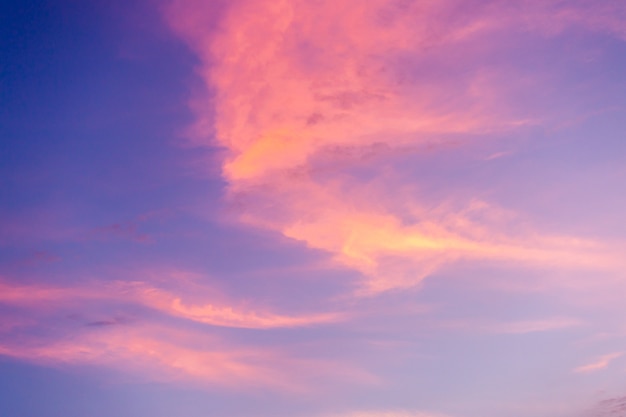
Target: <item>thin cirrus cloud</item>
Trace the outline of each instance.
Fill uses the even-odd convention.
[[[616,352],[610,354],[604,355],[598,358],[594,361],[588,364],[575,368],[574,371],[576,373],[589,373],[599,371],[606,368],[616,359],[620,358],[625,353],[621,352]]]
[[[32,362],[51,365],[69,364],[78,365],[90,364],[128,370],[134,370],[150,379],[176,380],[186,376],[201,379],[205,381],[216,381],[224,379],[228,375],[235,380],[255,380],[261,372],[254,367],[246,364],[239,354],[230,349],[207,351],[188,348],[147,335],[139,335],[140,331],[136,328],[120,330],[119,326],[112,326],[78,336],[74,334],[71,340],[56,339],[52,340],[33,339],[25,343],[18,344],[5,341],[0,347],[0,352],[4,355]],[[158,334],[162,336],[166,329],[159,329]]]
[[[594,407],[586,413],[585,413],[583,417],[621,417],[626,415],[626,397],[622,396],[618,397],[606,399],[600,402]]]
[[[91,286],[62,288],[37,285],[20,286],[0,281],[0,303],[42,311],[53,310],[69,306],[87,307],[99,302],[103,304],[124,302],[134,305],[147,307],[172,316],[215,326],[239,328],[253,328],[262,329],[304,326],[337,322],[345,319],[345,315],[338,313],[319,313],[301,316],[282,315],[261,309],[244,309],[228,304],[223,301],[207,302],[211,292],[205,287],[193,288],[193,292],[188,289],[186,298],[184,289],[177,293],[155,287],[143,282],[133,282],[95,283]],[[186,302],[185,298],[203,299],[200,303]]]
[[[6,336],[0,343],[0,354],[6,356],[42,365],[62,367],[75,366],[89,366],[109,368],[141,380],[186,384],[217,386],[241,390],[247,388],[260,388],[278,390],[284,392],[304,392],[312,390],[310,378],[321,377],[358,382],[375,383],[376,379],[371,375],[345,363],[297,357],[288,352],[275,349],[236,345],[204,332],[176,329],[156,324],[135,324],[128,326],[110,326],[86,327],[82,333],[73,331],[71,337],[58,336],[53,338],[20,336],[19,341]]]
[[[410,411],[356,411],[352,412],[343,414],[332,414],[321,416],[319,417],[447,417],[445,415],[426,412]]]
[[[499,334],[523,334],[543,332],[551,332],[578,328],[587,324],[583,320],[566,317],[552,317],[538,320],[525,320],[505,322],[483,321],[470,321],[466,320],[447,322],[439,325],[445,328],[460,330],[465,330],[474,333],[481,332]]]
[[[218,28],[208,23],[213,18],[202,1],[178,0],[170,2],[165,13],[174,30],[190,44],[204,63],[198,70],[211,94],[202,105],[195,105],[199,120],[189,134],[197,143],[216,144],[226,150],[221,172],[228,183],[229,198],[241,207],[238,219],[246,224],[270,229],[331,254],[339,264],[358,270],[364,277],[358,293],[376,294],[393,289],[413,287],[441,266],[460,260],[486,260],[530,267],[587,268],[616,268],[620,260],[606,244],[578,237],[541,232],[529,226],[520,227],[515,218],[502,222],[498,205],[465,200],[450,194],[448,201],[456,201],[456,208],[447,207],[444,201],[429,201],[417,192],[421,179],[392,164],[397,152],[421,152],[425,146],[445,146],[448,137],[469,148],[481,137],[505,134],[535,126],[553,127],[574,116],[537,101],[523,105],[513,100],[525,91],[542,88],[538,80],[550,73],[516,72],[503,63],[484,64],[486,55],[507,52],[518,36],[551,37],[572,26],[623,36],[623,27],[615,17],[624,13],[613,1],[599,4],[522,1],[514,6],[495,1],[464,7],[457,1],[431,2],[362,2],[241,0],[228,5]],[[375,164],[363,156],[371,153],[378,154]]]
[[[287,347],[271,347],[233,341],[197,324],[238,329],[268,329],[326,324],[345,319],[337,314],[317,314],[310,316],[293,316],[276,314],[260,309],[248,310],[226,305],[223,300],[208,305],[208,288],[201,292],[194,286],[192,299],[203,299],[205,304],[187,304],[182,301],[185,297],[141,282],[94,283],[90,286],[61,288],[39,285],[14,285],[7,281],[0,284],[0,304],[6,313],[0,324],[0,355],[43,365],[62,367],[87,365],[112,369],[137,378],[172,383],[209,385],[238,389],[263,387],[284,392],[312,390],[311,379],[328,377],[370,384],[378,382],[374,376],[354,365],[300,355]],[[173,319],[184,319],[182,324],[138,309],[142,308],[168,315]],[[118,312],[112,319],[112,311]]]

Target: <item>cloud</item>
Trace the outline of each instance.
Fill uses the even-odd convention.
[[[600,402],[591,410],[587,413],[584,414],[584,417],[621,417],[626,416],[626,397],[616,397],[604,400]]]
[[[569,318],[557,317],[555,318],[540,320],[535,320],[521,321],[497,325],[493,325],[493,330],[500,333],[521,334],[550,331],[564,329],[580,326],[585,323],[580,320]]]
[[[482,332],[500,334],[524,334],[569,329],[582,326],[587,323],[579,319],[564,317],[553,317],[549,318],[536,320],[524,320],[505,322],[487,321],[475,320],[477,321],[467,320],[444,322],[443,326],[447,328],[466,330],[472,332]]]
[[[428,412],[410,411],[356,411],[352,412],[338,414],[331,414],[325,415],[322,417],[447,417],[442,414]]]
[[[115,223],[107,226],[94,229],[90,235],[103,238],[104,239],[111,238],[128,239],[140,243],[146,243],[151,242],[151,238],[149,235],[139,232],[138,228],[138,224],[132,223]]]
[[[88,326],[99,327],[104,326],[108,326],[123,325],[128,323],[129,321],[127,318],[123,317],[115,317],[110,319],[104,320],[100,320],[92,321],[85,324]]]
[[[427,135],[458,132],[473,133],[505,129],[523,124],[523,120],[507,117],[495,118],[487,113],[501,113],[492,101],[488,74],[473,74],[455,83],[455,95],[439,80],[432,84],[403,82],[399,67],[393,60],[401,60],[407,54],[425,54],[429,48],[458,44],[473,35],[476,22],[459,18],[454,12],[454,2],[394,2],[379,0],[365,4],[354,1],[339,4],[327,0],[315,2],[258,0],[233,2],[213,40],[210,34],[199,32],[202,20],[209,17],[197,12],[203,8],[197,1],[174,1],[171,22],[196,48],[206,62],[212,64],[202,72],[208,84],[216,89],[216,117],[215,126],[218,142],[231,153],[224,165],[224,175],[232,181],[259,180],[274,172],[300,166],[322,149],[339,146],[365,146],[381,142],[394,146],[432,140]],[[440,65],[449,68],[457,63],[445,62]]]
[[[144,379],[175,383],[187,383],[225,387],[231,389],[263,388],[291,392],[311,391],[319,381],[328,379],[368,384],[377,383],[376,377],[344,361],[310,358],[298,348],[282,344],[278,346],[260,346],[249,340],[244,343],[198,323],[238,329],[259,329],[288,328],[334,322],[344,318],[339,315],[321,314],[295,316],[276,314],[263,309],[245,309],[225,304],[224,300],[207,303],[205,296],[213,291],[198,284],[192,287],[179,283],[177,293],[155,287],[143,282],[129,282],[95,283],[66,288],[37,285],[14,285],[8,281],[0,283],[0,305],[7,313],[0,322],[0,355],[47,366],[84,366],[105,367]],[[186,298],[203,301],[199,304],[182,302]]]
[[[452,135],[463,146],[470,146],[477,136],[501,135],[534,125],[555,123],[553,111],[545,105],[520,106],[517,99],[538,85],[529,74],[515,74],[511,67],[485,64],[488,53],[508,53],[509,43],[520,32],[552,37],[573,24],[600,31],[599,22],[609,18],[613,2],[603,2],[599,9],[585,2],[522,2],[515,6],[497,1],[465,4],[453,0],[438,2],[351,1],[243,0],[230,3],[216,26],[202,1],[190,0],[171,1],[165,12],[172,26],[196,51],[203,63],[199,73],[211,93],[204,106],[197,107],[198,121],[190,134],[198,144],[217,145],[225,151],[221,173],[228,183],[228,199],[240,208],[238,220],[256,227],[267,228],[331,254],[338,263],[360,271],[364,278],[358,293],[371,294],[414,286],[441,266],[461,260],[488,260],[532,267],[587,268],[614,266],[615,257],[603,244],[574,237],[542,233],[514,222],[492,221],[502,210],[494,204],[482,204],[477,210],[473,201],[447,206],[445,201],[425,201],[418,191],[421,179],[393,164],[398,153],[419,153],[426,147],[443,146]],[[373,150],[381,156],[376,161],[362,157]]]
[[[215,292],[204,286],[185,287],[185,284],[178,283],[178,292],[173,292],[153,286],[145,282],[121,282],[105,283],[97,283],[75,287],[54,287],[38,285],[13,285],[7,282],[0,282],[0,303],[24,307],[34,311],[41,311],[72,308],[92,308],[97,305],[106,305],[124,303],[147,307],[172,316],[215,326],[242,328],[252,328],[263,329],[285,327],[295,327],[337,322],[345,319],[345,315],[338,313],[318,313],[310,315],[294,316],[278,314],[261,309],[239,308],[217,299]],[[207,303],[207,299],[212,292],[217,301]],[[198,300],[197,304],[186,302],[185,298]],[[92,323],[109,323],[110,320],[97,320]]]
[[[616,352],[599,357],[595,361],[585,365],[575,368],[574,371],[576,373],[588,373],[598,371],[607,368],[613,360],[623,356],[623,352]]]
[[[180,297],[158,289],[146,287],[139,290],[138,298],[146,305],[174,316],[212,325],[230,327],[266,329],[270,328],[308,326],[319,324],[336,322],[344,319],[344,315],[337,313],[322,313],[305,316],[291,316],[277,314],[265,311],[251,310],[241,310],[230,306],[217,303],[209,303],[203,302],[196,304],[187,303]]]
[[[503,158],[511,155],[513,153],[510,151],[500,151],[502,152],[498,152],[491,154],[484,159],[488,161],[493,160]]]
[[[217,337],[181,329],[176,330],[169,327],[143,324],[130,327],[112,326],[98,327],[87,332],[79,333],[74,332],[71,337],[48,340],[44,338],[26,338],[23,334],[19,341],[4,338],[0,343],[0,354],[22,360],[50,366],[76,366],[80,365],[103,366],[145,379],[174,383],[179,382],[215,385],[232,388],[262,387],[292,391],[305,389],[304,375],[316,367],[332,374],[332,364],[321,361],[310,363],[304,359],[292,358],[270,349],[259,349],[230,345]]]

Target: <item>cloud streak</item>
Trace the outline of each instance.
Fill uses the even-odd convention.
[[[80,308],[89,303],[110,303],[124,303],[147,307],[172,316],[210,325],[223,327],[264,329],[284,327],[295,327],[337,322],[346,318],[340,313],[323,313],[306,316],[293,316],[277,314],[261,309],[246,310],[227,304],[223,301],[207,302],[205,297],[210,297],[211,291],[204,287],[185,288],[180,285],[177,293],[154,287],[144,282],[114,282],[109,284],[95,283],[91,286],[75,287],[48,287],[39,285],[21,286],[12,285],[6,282],[0,282],[0,303],[28,308],[34,311],[42,311],[73,306]],[[196,303],[186,302],[185,297],[200,300]]]
[[[574,371],[576,373],[589,373],[598,371],[607,368],[611,363],[611,362],[620,357],[625,353],[622,352],[618,352],[605,355],[598,358],[594,362],[575,368]]]
[[[139,282],[94,283],[80,287],[60,288],[37,285],[16,286],[7,281],[0,284],[0,306],[10,312],[0,324],[0,355],[48,366],[83,366],[106,367],[138,378],[173,383],[208,385],[240,390],[259,388],[289,392],[306,392],[312,389],[312,380],[328,378],[374,383],[378,380],[369,373],[347,363],[311,358],[294,351],[289,347],[263,346],[238,342],[198,324],[237,329],[262,329],[289,328],[332,323],[345,318],[337,314],[317,314],[310,316],[294,316],[271,313],[263,309],[247,310],[227,305],[222,301],[208,304],[205,298],[210,291],[198,285],[186,289],[182,283],[177,294]],[[182,302],[186,297],[204,302],[196,304]],[[179,295],[190,290],[194,296]],[[50,321],[55,321],[55,326],[47,326]],[[118,312],[111,318],[111,311]]]
[[[143,380],[215,386],[238,390],[254,388],[260,388],[292,392],[303,392],[311,389],[308,379],[317,374],[337,378],[363,378],[366,374],[350,367],[329,361],[301,359],[276,350],[232,345],[217,337],[182,329],[176,330],[164,326],[142,324],[130,326],[111,326],[92,328],[82,333],[73,333],[71,337],[61,337],[50,340],[35,337],[18,342],[5,338],[0,344],[0,355],[48,366],[83,366],[106,367]]]
[[[321,417],[447,417],[442,414],[425,412],[413,411],[356,411],[343,414],[331,414],[320,416]]]

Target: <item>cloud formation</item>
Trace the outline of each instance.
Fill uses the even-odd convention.
[[[88,329],[82,332],[74,331],[69,335],[49,339],[40,337],[21,337],[19,341],[5,336],[0,343],[0,354],[6,356],[38,364],[59,367],[83,366],[106,367],[142,380],[215,386],[241,390],[252,388],[261,388],[293,392],[311,390],[308,379],[316,375],[331,376],[335,378],[361,378],[367,375],[346,365],[325,361],[294,357],[285,352],[264,348],[244,347],[231,344],[218,337],[195,331],[150,324],[134,324],[130,326],[108,326]]]
[[[0,356],[9,390],[0,403],[0,415],[46,414],[48,402],[19,400],[55,389],[59,415],[178,415],[206,417],[207,409],[229,416],[288,417],[572,417],[601,398],[617,397],[598,406],[596,413],[621,413],[624,341],[625,198],[626,44],[626,3],[619,0],[123,0],[80,9],[56,1],[15,10],[8,30],[10,55],[27,64],[41,54],[41,65],[9,67],[8,140],[0,159],[7,161],[0,217]],[[87,387],[94,374],[130,382],[121,386]],[[83,393],[87,409],[77,404],[73,383]],[[60,369],[39,376],[39,365]],[[78,59],[58,67],[68,52]],[[25,38],[13,25],[24,19]],[[111,50],[123,43],[122,59]],[[63,370],[81,374],[79,378],[62,376]]]
[[[525,107],[515,103],[527,90],[539,88],[531,73],[512,73],[512,67],[484,59],[490,54],[509,53],[507,46],[519,36],[549,37],[575,26],[621,35],[622,28],[611,16],[625,13],[612,2],[601,2],[601,7],[585,2],[519,2],[514,6],[501,1],[463,3],[452,0],[440,2],[375,0],[366,4],[360,1],[240,0],[228,5],[217,28],[210,26],[203,2],[191,0],[172,1],[166,11],[173,28],[195,49],[204,64],[199,70],[211,95],[205,107],[197,107],[198,121],[191,134],[199,143],[216,144],[225,150],[221,172],[228,183],[229,199],[240,208],[239,220],[257,227],[267,228],[331,254],[336,261],[360,272],[365,276],[358,293],[371,294],[417,285],[423,278],[443,265],[460,260],[487,260],[536,267],[562,267],[569,268],[614,266],[615,259],[603,244],[579,238],[538,232],[530,227],[520,228],[515,219],[503,220],[498,205],[460,199],[452,194],[444,201],[426,201],[419,191],[421,179],[394,164],[399,155],[443,147],[452,136],[462,146],[469,146],[480,137],[502,135],[532,126],[560,123],[562,116],[537,102]]]
[[[441,414],[415,411],[356,411],[343,414],[332,414],[321,416],[324,417],[447,417]]]
[[[600,402],[591,410],[587,413],[585,413],[584,417],[621,417],[626,416],[626,397],[616,397],[604,400]]]
[[[595,372],[607,368],[611,363],[611,362],[620,357],[625,353],[622,352],[617,352],[605,355],[598,358],[594,361],[588,364],[575,368],[574,371],[576,373],[586,373]]]
[[[221,300],[207,303],[207,299],[216,293],[207,287],[198,285],[185,288],[184,283],[174,283],[179,292],[173,292],[153,286],[145,282],[120,282],[107,283],[96,283],[90,285],[63,288],[37,285],[13,285],[7,282],[0,282],[0,303],[42,311],[72,306],[82,306],[86,303],[127,303],[147,307],[172,316],[215,326],[239,328],[256,328],[260,329],[282,327],[294,327],[336,322],[345,318],[340,313],[321,313],[308,316],[293,316],[277,314],[261,309],[240,309]],[[197,303],[185,302],[185,298],[201,300]]]
[[[7,281],[0,283],[0,306],[8,312],[0,323],[0,355],[45,365],[58,366],[87,365],[110,368],[148,380],[216,385],[234,389],[257,387],[287,391],[305,391],[311,389],[309,378],[331,377],[373,383],[377,378],[349,364],[302,356],[286,347],[279,348],[236,342],[204,327],[196,327],[192,323],[237,329],[266,329],[318,325],[345,319],[339,314],[315,314],[311,316],[293,316],[276,314],[262,309],[248,310],[226,305],[224,299],[207,304],[207,297],[212,291],[202,286],[185,287],[184,282],[169,283],[178,288],[178,294],[140,282],[94,283],[80,287],[61,288],[38,285],[15,285]],[[184,302],[185,297],[204,301],[198,304]],[[154,315],[151,311],[167,316]]]

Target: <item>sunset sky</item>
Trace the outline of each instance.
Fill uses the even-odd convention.
[[[0,417],[626,417],[626,1],[616,0],[4,0],[0,4]]]

